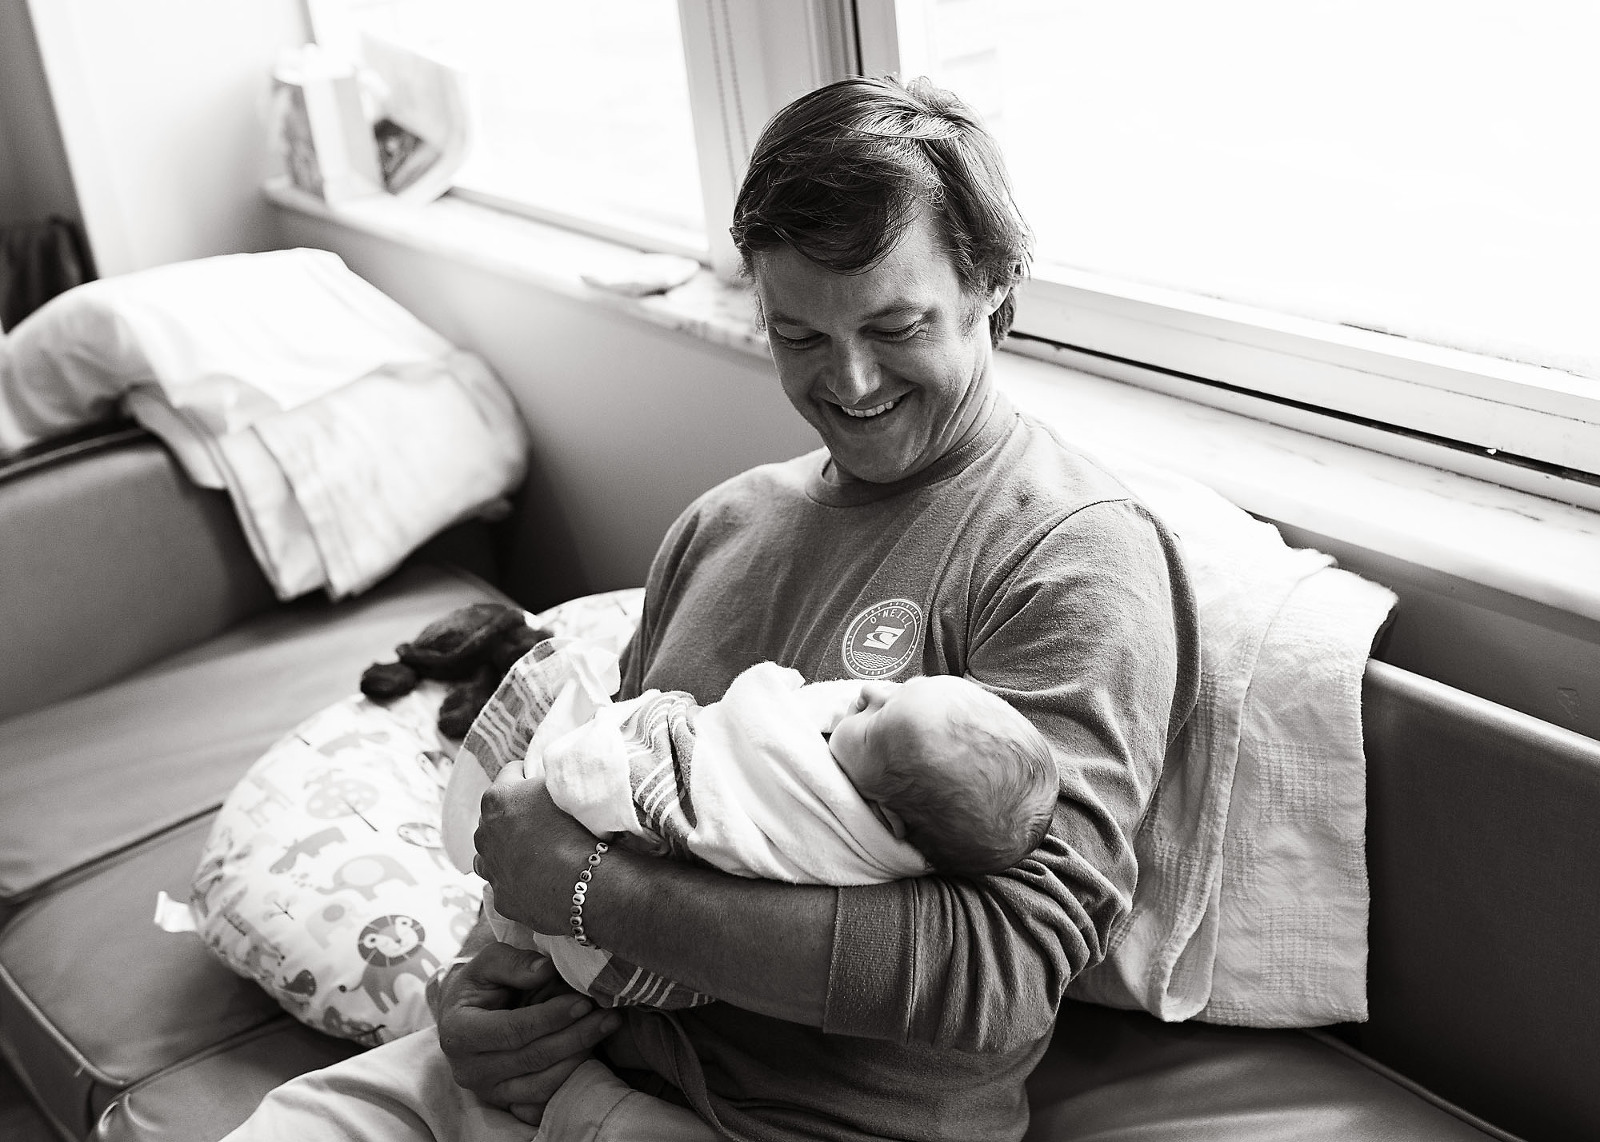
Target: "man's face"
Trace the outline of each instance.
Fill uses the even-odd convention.
[[[821,268],[786,246],[759,253],[753,259],[755,285],[777,371],[788,400],[820,434],[841,480],[888,483],[914,474],[964,441],[986,404],[990,389],[991,350],[987,320],[1005,294],[975,297],[963,289],[930,215],[922,209],[887,256],[871,270],[849,276]]]

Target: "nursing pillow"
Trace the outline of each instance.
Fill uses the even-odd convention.
[[[428,681],[383,706],[357,693],[314,714],[269,748],[228,795],[213,824],[192,883],[188,910],[195,929],[213,953],[237,973],[255,980],[294,1017],[322,1032],[372,1045],[432,1024],[424,993],[430,977],[454,957],[477,918],[484,882],[455,868],[442,849],[439,827],[442,798],[459,742],[443,736],[436,725],[446,683]],[[644,593],[631,589],[574,599],[528,620],[557,636],[589,638],[620,651],[637,623]]]
[[[477,918],[483,882],[449,864],[440,843],[437,818],[455,747],[434,728],[445,686],[431,681],[384,708],[360,696],[344,699],[312,716],[267,750],[225,800],[206,843],[191,887],[190,910],[201,938],[233,971],[255,980],[289,1012],[317,1030],[371,1044],[398,1037],[433,1022],[423,992],[433,973],[454,956]]]

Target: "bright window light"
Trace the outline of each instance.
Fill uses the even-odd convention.
[[[658,247],[703,253],[706,231],[677,4],[664,0],[610,0],[597,4],[554,3],[549,0],[348,0],[348,10],[359,26],[439,56],[469,74],[476,107],[478,134],[468,160],[455,179],[457,187],[547,216]]]
[[[974,105],[1001,137],[1022,207],[1040,239],[1037,276],[1048,279],[1052,264],[1600,378],[1600,71],[1592,58],[1600,36],[1600,6],[1585,0],[1298,0],[1121,0],[898,0],[900,56],[906,74],[925,73]]]

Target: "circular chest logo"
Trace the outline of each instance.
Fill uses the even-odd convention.
[[[902,670],[910,663],[920,645],[923,631],[923,617],[919,606],[913,600],[898,598],[874,604],[860,612],[849,624],[842,642],[842,659],[846,670],[855,677],[867,680],[888,678]]]

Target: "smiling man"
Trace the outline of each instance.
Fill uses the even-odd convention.
[[[670,529],[650,570],[643,623],[625,655],[622,694],[677,688],[714,702],[745,666],[772,659],[812,680],[964,675],[1003,697],[1047,739],[1061,780],[1053,823],[1040,849],[1005,873],[977,878],[939,876],[842,889],[748,881],[613,850],[599,863],[582,909],[590,940],[722,1001],[670,1015],[634,1008],[608,1050],[612,1062],[651,1074],[721,1137],[772,1139],[1019,1139],[1028,1121],[1024,1082],[1044,1051],[1066,983],[1105,954],[1107,936],[1128,908],[1136,874],[1132,842],[1170,743],[1193,705],[1198,671],[1193,600],[1171,536],[1116,481],[1012,407],[995,389],[993,351],[1007,331],[1029,247],[993,140],[955,98],[922,82],[856,79],[826,87],[791,104],[763,131],[736,205],[732,231],[754,287],[779,380],[791,405],[821,435],[822,451],[744,473],[703,495]],[[595,842],[554,810],[540,790],[486,796],[478,847],[502,910],[549,932],[564,923],[570,879],[534,869],[573,870]],[[565,1090],[549,1106],[565,1121]]]
[[[921,206],[910,215],[900,238],[869,273],[837,274],[787,245],[753,253],[752,272],[774,359],[788,400],[821,435],[830,456],[830,478],[885,484],[909,478],[965,442],[989,413],[993,395],[988,318],[1010,294],[1010,279],[975,298],[961,282],[945,250],[940,224],[930,209]]]
[[[519,1137],[517,1127],[544,1119],[540,1139],[989,1140],[1018,1140],[1029,1122],[1024,1083],[1045,1050],[1066,984],[1104,956],[1111,931],[1128,910],[1137,874],[1132,843],[1172,741],[1194,703],[1199,668],[1193,599],[1172,538],[1117,481],[1012,407],[995,389],[993,351],[1007,331],[1029,248],[994,141],[955,98],[922,82],[852,79],[813,92],[783,110],[761,135],[736,205],[732,231],[756,290],[779,380],[791,404],[820,433],[822,450],[743,473],[702,495],[670,528],[650,568],[642,623],[624,655],[620,699],[651,689],[686,691],[708,705],[747,667],[771,659],[813,681],[963,675],[1001,697],[1044,735],[1060,780],[1051,826],[1039,848],[1008,871],[980,878],[936,875],[847,889],[753,880],[599,844],[535,783],[493,787],[483,798],[477,857],[501,914],[546,933],[570,933],[719,1001],[677,1012],[635,1006],[606,1013],[553,984],[547,966],[478,932],[439,980],[438,1039],[421,1032],[279,1089],[239,1137]]]

